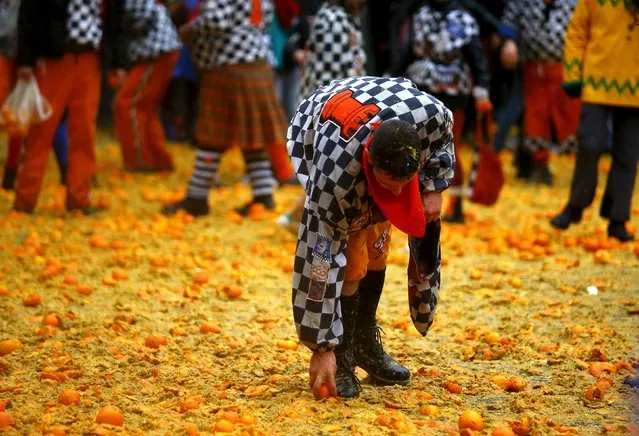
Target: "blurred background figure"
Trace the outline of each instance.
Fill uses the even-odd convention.
[[[583,210],[593,203],[597,182],[599,158],[606,148],[609,136],[608,122],[612,122],[612,162],[600,211],[602,217],[609,220],[608,235],[623,242],[634,239],[624,226],[629,219],[639,157],[639,106],[637,74],[639,67],[639,0],[620,2],[604,2],[593,0],[579,0],[566,35],[564,56],[563,87],[568,94],[576,99],[581,98],[583,105],[578,135],[578,151],[568,204],[551,222],[555,228],[564,229],[581,220]]]
[[[125,170],[132,172],[149,172],[172,171],[174,167],[173,160],[167,149],[163,126],[160,120],[158,110],[178,59],[181,44],[174,26],[165,7],[154,0],[125,0],[124,15],[121,31],[122,43],[124,47],[122,58],[117,60],[121,68],[115,71],[115,81],[119,87],[114,104],[114,115],[116,134],[120,143]]]

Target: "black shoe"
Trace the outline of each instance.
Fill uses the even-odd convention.
[[[62,166],[59,168],[60,174],[60,183],[62,186],[66,186],[67,184],[67,172],[68,174],[67,168],[66,166]]]
[[[5,168],[5,169],[2,181],[2,189],[7,190],[13,190],[15,185],[15,181],[17,176],[17,169],[15,168]]]
[[[450,200],[454,201],[453,208],[452,212],[448,215],[443,218],[443,221],[449,223],[456,223],[461,224],[465,222],[465,219],[463,214],[462,197],[455,197]]]
[[[551,225],[556,228],[562,230],[566,230],[571,224],[581,222],[583,210],[569,205],[567,205],[561,213],[554,217],[551,221]]]
[[[553,176],[547,164],[536,164],[532,171],[530,179],[531,183],[540,185],[553,186]]]
[[[359,287],[359,308],[354,337],[354,356],[356,364],[367,372],[373,381],[382,385],[404,385],[410,383],[410,371],[384,352],[380,334],[381,330],[376,324],[376,311],[382,292],[385,279],[385,271],[368,271],[366,275],[361,281]]]
[[[253,200],[253,201],[241,207],[235,209],[238,214],[242,216],[248,216],[252,206],[258,204],[262,204],[268,210],[273,210],[275,207],[275,203],[273,197],[269,195],[270,196],[256,197]]]
[[[182,210],[195,217],[204,216],[209,214],[209,207],[208,200],[188,198],[188,197],[176,203],[170,204],[162,208],[161,213],[165,215],[173,215]]]
[[[625,226],[625,222],[611,221],[608,227],[608,236],[616,239],[622,242],[628,242],[634,240],[634,238],[627,230]]]
[[[409,383],[411,375],[409,370],[395,360],[384,351],[381,339],[381,335],[382,329],[377,326],[373,326],[366,329],[357,329],[355,338],[354,355],[356,364],[367,372],[373,381],[381,385],[405,385]]]
[[[354,398],[358,397],[361,391],[361,385],[355,374],[355,364],[352,352],[352,348],[335,352],[337,367],[335,378],[335,382],[338,396],[345,398]]]

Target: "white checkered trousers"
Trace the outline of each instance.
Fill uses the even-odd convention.
[[[398,119],[415,126],[422,144],[419,175],[421,192],[442,191],[449,186],[453,178],[455,162],[452,129],[452,114],[439,100],[417,89],[413,83],[402,78],[359,77],[333,81],[302,101],[289,127],[287,147],[296,173],[306,192],[305,208],[300,225],[294,263],[292,302],[296,328],[301,341],[313,350],[329,350],[342,341],[343,331],[340,297],[346,269],[346,251],[348,234],[386,220],[369,194],[365,176],[362,170],[362,152],[376,125],[390,119]]]

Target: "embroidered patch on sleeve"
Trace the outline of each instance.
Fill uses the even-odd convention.
[[[323,301],[325,293],[328,280],[329,267],[328,263],[322,262],[325,265],[311,265],[311,278],[310,287],[307,298],[311,300],[320,302]]]
[[[331,248],[332,240],[329,238],[318,233],[317,238],[312,254],[315,257],[325,262],[331,262]]]

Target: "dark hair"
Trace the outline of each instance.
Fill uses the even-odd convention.
[[[372,136],[371,142],[368,150],[372,161],[372,165],[386,172],[392,177],[399,180],[410,179],[417,171],[419,166],[420,152],[420,139],[414,126],[404,121],[398,120],[389,120],[381,123]]]

